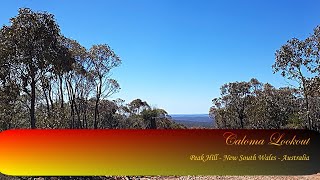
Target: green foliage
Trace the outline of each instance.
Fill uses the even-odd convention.
[[[125,110],[123,115],[126,116],[127,114],[127,119],[122,122],[122,127],[125,128],[146,129],[182,129],[186,128],[186,127],[180,124],[175,123],[168,114],[165,110],[156,108],[151,108],[148,104],[147,102],[143,101],[140,99],[136,99],[134,100],[127,104],[128,105],[122,109],[126,109]]]
[[[299,112],[298,100],[295,89],[285,88],[276,89],[269,84],[263,84],[253,78],[250,82],[238,82],[226,84],[222,87],[221,97],[213,99],[214,106],[211,107],[210,114],[215,120],[218,128],[248,128],[261,129],[285,128],[294,115]]]

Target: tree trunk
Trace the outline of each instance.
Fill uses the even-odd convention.
[[[71,117],[71,121],[70,128],[73,129],[74,127],[75,118],[74,115],[74,102],[72,99],[71,104],[71,108],[70,106],[71,113],[70,111]]]
[[[240,123],[241,129],[244,129],[244,121],[243,123],[244,118],[243,115],[239,115]]]
[[[77,128],[81,128],[81,122],[79,108],[78,108],[75,96],[74,94],[73,101],[74,107],[77,117]]]
[[[99,113],[98,109],[99,103],[99,98],[100,98],[97,94],[97,98],[95,103],[95,107],[94,122],[94,129],[97,129],[98,127],[98,123]]]
[[[67,80],[65,81],[68,94],[69,101],[70,105],[70,117],[71,121],[70,124],[70,128],[73,129],[74,127],[74,123],[75,119],[74,114],[74,109],[73,92],[72,85],[70,81],[70,80],[65,79]]]
[[[242,103],[243,107],[241,108],[237,108],[238,117],[240,122],[240,128],[243,129],[244,129],[244,116],[245,118],[244,111],[244,100]]]
[[[48,92],[48,96],[51,106],[51,110],[54,110],[54,104],[52,98],[52,88],[50,82],[49,84]]]
[[[151,124],[150,129],[157,129],[156,122],[156,118],[155,117],[151,117],[150,122],[151,120],[151,122],[150,126]]]
[[[94,125],[94,129],[97,129],[98,127],[99,111],[99,103],[101,94],[102,82],[102,78],[100,75],[99,80],[99,85],[97,87],[95,107]]]
[[[313,128],[313,124],[310,117],[310,112],[309,101],[309,97],[306,93],[305,98],[306,102],[307,114],[307,119],[309,126],[309,130],[312,130]]]
[[[63,109],[64,105],[63,89],[63,81],[61,75],[59,75],[60,87],[60,94],[61,100],[60,98],[61,102],[61,109]]]
[[[36,96],[35,92],[36,84],[35,80],[35,76],[33,73],[31,76],[31,100],[30,115],[31,128],[34,129],[36,128],[35,110],[35,100]]]
[[[309,98],[308,91],[306,87],[307,86],[305,77],[303,76],[300,68],[298,69],[300,77],[302,81],[303,91],[305,98],[306,103],[307,115],[307,119],[309,127],[309,130],[312,130],[313,127],[312,122],[310,116]]]
[[[45,97],[47,109],[47,113],[48,117],[50,117],[50,113],[51,115],[50,110],[50,106],[47,94],[44,88],[43,87],[43,92]]]

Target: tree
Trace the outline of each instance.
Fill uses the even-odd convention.
[[[128,104],[128,108],[131,114],[141,114],[139,113],[146,109],[150,109],[150,108],[149,104],[145,101],[142,101],[141,99],[136,99],[132,101]]]
[[[298,114],[298,103],[296,94],[296,90],[291,88],[282,88],[278,89],[267,83],[265,84],[261,84],[262,88],[255,92],[252,99],[250,111],[248,113],[250,124],[250,128],[276,129],[285,128]]]
[[[61,110],[64,110],[63,106],[64,102],[64,95],[63,87],[67,88],[67,95],[69,102],[70,106],[70,128],[79,128],[88,127],[87,116],[87,106],[89,95],[92,91],[93,85],[93,75],[89,71],[90,67],[89,61],[88,54],[87,50],[76,41],[68,38],[63,38],[62,41],[64,46],[68,49],[71,56],[73,57],[74,61],[71,65],[71,70],[69,71],[57,66],[56,71],[56,76],[59,82],[59,90],[61,105]],[[81,115],[83,112],[83,118],[81,121]],[[65,87],[63,84],[65,81]]]
[[[233,119],[236,126],[234,127],[240,128],[244,128],[246,123],[245,120],[247,117],[247,111],[250,105],[250,97],[252,93],[251,90],[251,86],[250,82],[236,82],[232,83],[224,84],[221,88],[221,98],[217,99],[214,99],[213,101],[217,106],[218,104],[217,108],[222,105],[227,109],[225,110],[229,111],[223,114],[227,115],[228,113],[229,118]],[[221,118],[225,118],[227,117],[223,117]]]
[[[116,118],[116,113],[118,109],[119,108],[115,102],[107,100],[101,100],[99,108],[101,119],[100,127],[102,128],[106,128],[115,129],[118,127],[119,127],[119,121],[117,117]]]
[[[218,128],[246,128],[261,129],[284,128],[290,124],[296,123],[299,110],[299,99],[298,101],[299,94],[295,89],[289,88],[282,88],[278,89],[267,83],[263,84],[256,79],[252,79],[248,82],[241,82],[229,83],[222,86],[221,91],[221,97],[212,99],[213,105],[209,111],[210,116],[214,119]]]
[[[143,118],[147,125],[146,127],[149,129],[157,129],[157,121],[162,120],[160,119],[165,119],[167,114],[168,114],[165,110],[156,108],[150,109],[152,108],[147,108],[149,109],[144,109],[141,113],[142,118]]]
[[[89,72],[93,74],[93,81],[96,87],[96,95],[94,123],[94,129],[97,129],[98,125],[99,113],[99,103],[104,93],[104,97],[108,97],[119,90],[121,88],[120,87],[117,81],[109,77],[111,69],[115,68],[121,64],[121,60],[109,46],[105,44],[101,45],[94,45],[89,51],[89,55],[90,63],[92,64],[92,68],[88,70],[90,71]]]
[[[70,72],[74,71],[81,71],[85,62],[87,55],[86,49],[82,46],[76,41],[69,38],[63,37],[65,36],[60,36],[59,40],[62,46],[59,50],[59,53],[57,53],[61,56],[55,62],[53,67],[52,70],[54,76],[59,82],[60,105],[61,109],[63,109],[64,105],[64,94],[63,90],[64,88],[63,77]],[[79,69],[80,66],[80,70]]]
[[[18,16],[10,19],[11,25],[9,26],[3,26],[1,30],[1,42],[11,50],[5,52],[1,52],[5,59],[10,61],[12,68],[19,78],[18,82],[20,87],[25,94],[28,95],[30,102],[30,120],[31,128],[36,128],[36,119],[35,115],[36,99],[36,92],[37,84],[41,78],[53,65],[59,58],[61,46],[59,42],[60,30],[54,19],[54,15],[44,12],[34,12],[26,7],[19,10]]]
[[[315,118],[311,116],[313,112],[312,113],[311,101],[315,98],[311,84],[319,80],[320,70],[320,25],[314,29],[314,33],[309,37],[304,40],[300,40],[296,38],[287,41],[275,54],[276,58],[275,62],[273,66],[274,73],[280,72],[282,76],[287,78],[291,80],[295,80],[298,83],[304,99],[304,113],[306,116],[307,124],[309,129],[313,129],[315,124],[314,125]]]

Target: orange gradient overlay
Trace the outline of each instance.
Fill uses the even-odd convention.
[[[292,174],[292,168],[301,169],[298,174],[310,173],[319,170],[319,149],[317,143],[319,143],[318,133],[306,131],[280,131],[290,138],[293,134],[297,138],[310,139],[310,145],[282,146],[272,146],[267,143],[269,137],[277,131],[273,130],[175,130],[8,130],[0,133],[0,172],[8,175],[31,176],[41,175],[56,176],[66,175],[70,176],[113,175],[211,175],[218,174],[227,175],[232,174],[236,175],[253,174]],[[265,139],[266,143],[262,145],[229,145],[223,135],[228,131],[236,134],[240,139],[244,137],[261,140]],[[276,161],[248,160],[239,161],[240,156],[261,155],[267,155],[272,154],[279,157]],[[280,161],[284,155],[295,155],[308,154],[309,160],[303,161]],[[238,160],[225,159],[227,155],[238,157]]]

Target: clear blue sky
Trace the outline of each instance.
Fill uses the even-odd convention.
[[[9,18],[17,15],[18,7],[28,7],[37,11],[47,11],[54,14],[63,34],[78,41],[87,48],[94,44],[107,43],[122,58],[123,64],[113,71],[113,78],[117,79],[121,86],[122,90],[111,98],[120,97],[128,102],[134,99],[139,98],[159,108],[163,108],[171,114],[179,114],[208,113],[213,98],[219,96],[221,84],[237,81],[247,81],[254,77],[263,82],[268,82],[277,87],[286,86],[286,82],[279,74],[273,75],[271,67],[274,61],[274,53],[280,46],[293,37],[304,38],[310,34],[315,26],[320,24],[320,1],[282,0],[222,0],[218,1],[210,0],[110,0],[73,1],[55,0],[10,0],[1,2],[0,25],[8,24]]]

